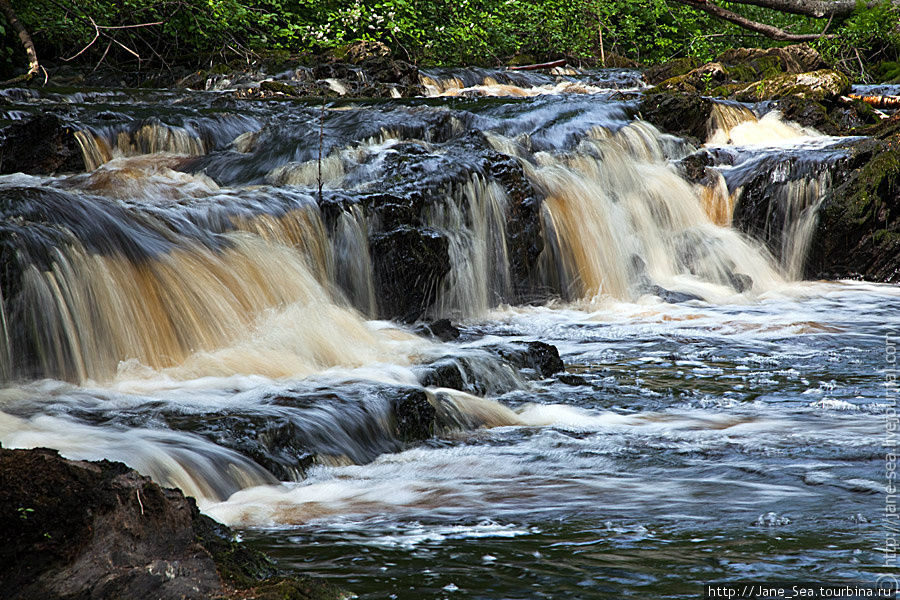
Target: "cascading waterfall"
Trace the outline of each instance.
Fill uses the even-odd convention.
[[[16,298],[6,297],[3,319],[3,353],[11,357],[35,355],[35,365],[7,368],[7,378],[24,369],[78,381],[110,379],[125,360],[153,369],[183,369],[183,377],[259,369],[274,376],[296,375],[339,364],[360,364],[384,354],[380,344],[345,303],[368,316],[376,315],[375,285],[368,240],[374,224],[361,204],[342,204],[327,225],[312,198],[314,161],[275,167],[266,178],[275,185],[309,190],[299,206],[237,212],[216,225],[211,217],[200,217],[199,224],[215,232],[217,248],[174,233],[148,213],[140,217],[165,239],[164,249],[136,258],[116,248],[98,253],[75,239],[53,249],[45,267],[20,259],[21,283]],[[717,301],[751,289],[757,294],[781,283],[763,251],[728,227],[732,198],[721,179],[711,186],[691,186],[666,161],[683,156],[690,148],[638,120],[617,129],[594,127],[570,150],[527,151],[528,140],[488,134],[496,150],[517,156],[532,184],[545,195],[541,287],[575,299],[602,295],[625,300],[664,289]],[[464,318],[514,300],[505,224],[511,204],[499,181],[476,173],[440,192],[422,208],[422,223],[447,237],[450,268],[429,313]],[[62,183],[115,198],[156,203],[162,193],[177,202],[192,198],[238,202],[201,172],[191,176],[176,171],[178,158],[114,158],[90,174]],[[402,144],[397,132],[383,130],[382,135],[328,155],[323,162],[325,184],[366,186]],[[826,183],[789,187],[788,231],[783,252],[789,273],[799,273],[817,198]],[[241,359],[237,348],[248,350],[248,340],[273,313],[289,313],[302,306],[304,327],[287,360],[255,345],[256,358]],[[167,140],[131,146],[134,153],[179,150],[168,128],[146,124],[131,132],[132,138]],[[250,189],[241,194],[260,208],[279,199]],[[427,143],[417,142],[428,156],[439,156]],[[327,335],[329,328],[342,332],[346,341]],[[233,123],[215,135],[226,138]],[[122,239],[136,234],[124,227]]]
[[[512,298],[506,242],[505,219],[508,199],[502,187],[496,181],[486,181],[477,175],[434,208],[427,221],[430,226],[448,232],[451,270],[439,295],[437,314],[455,316],[478,315],[499,304]]]
[[[83,129],[74,134],[82,153],[86,168],[90,171],[116,158],[157,153],[168,153],[186,156],[199,156],[207,153],[217,146],[229,143],[240,134],[258,129],[260,125],[255,119],[238,115],[228,115],[213,119],[188,119],[180,126],[167,125],[155,119],[112,126]]]
[[[647,123],[636,122],[614,132],[598,127],[572,152],[564,155],[534,154],[534,166],[525,161],[530,177],[545,190],[547,198],[544,205],[549,225],[548,235],[555,237],[549,247],[558,248],[557,271],[562,273],[563,286],[582,298],[602,295],[627,300],[651,290],[650,283],[712,300],[721,299],[753,288],[758,293],[779,284],[782,280],[761,248],[729,228],[716,225],[697,190],[681,178],[666,161],[668,141]]]

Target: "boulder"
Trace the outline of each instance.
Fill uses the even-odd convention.
[[[850,82],[846,75],[833,70],[821,69],[821,70],[797,74],[787,74],[777,75],[754,83],[734,92],[731,97],[737,100],[749,102],[779,99],[791,96],[806,99],[819,101],[832,98],[847,93],[850,89]]]
[[[546,378],[565,370],[565,366],[559,355],[558,349],[553,345],[538,341],[520,342],[495,348],[498,355],[520,369],[532,369],[538,377]]]
[[[707,124],[713,109],[713,101],[696,93],[691,94],[673,93],[650,93],[643,97],[640,104],[640,111],[641,117],[661,130],[678,136],[691,138],[701,144],[707,138]]]
[[[75,131],[58,116],[53,114],[42,114],[20,121],[15,121],[0,130],[0,175],[19,172],[36,175],[52,174],[58,172],[76,172],[85,170],[85,164],[75,136]]]
[[[0,449],[0,597],[8,600],[42,598],[114,600],[129,598],[177,599],[244,598],[252,587],[254,598],[336,599],[346,595],[332,586],[301,576],[284,576],[268,557],[237,542],[229,529],[200,513],[194,500],[173,489],[165,489],[121,463],[107,461],[91,462],[66,460],[49,449],[19,450]]]
[[[670,78],[686,74],[699,66],[699,60],[694,57],[683,57],[670,60],[664,63],[650,67],[644,71],[644,77],[647,82],[652,85],[656,85]]]
[[[818,215],[819,219],[806,267],[806,276],[812,278],[861,278],[872,281],[900,282],[900,136],[896,134],[884,140],[868,140],[855,148],[846,168],[832,179],[837,183],[828,193],[821,206]]]
[[[795,122],[806,127],[812,127],[819,131],[828,135],[842,136],[856,134],[852,130],[880,123],[880,119],[871,106],[859,100],[847,102],[834,99],[827,99],[822,101],[796,96],[790,96],[776,101],[775,107],[781,111],[785,119]]]
[[[795,44],[783,47],[762,49],[758,48],[746,48],[730,49],[725,51],[715,58],[715,62],[729,65],[733,77],[742,81],[756,81],[768,78],[782,73],[797,74],[823,69],[828,66],[815,48],[806,44]]]

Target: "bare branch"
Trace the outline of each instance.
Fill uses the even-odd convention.
[[[88,17],[95,31],[95,34],[92,40],[76,54],[68,58],[62,58],[62,60],[68,62],[75,59],[89,49],[97,40],[100,36],[100,32],[99,28],[95,22],[92,17]]]

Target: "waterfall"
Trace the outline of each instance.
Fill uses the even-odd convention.
[[[527,171],[547,195],[544,207],[552,241],[547,247],[558,249],[551,261],[556,263],[555,272],[562,274],[561,288],[574,292],[575,297],[590,298],[600,294],[627,301],[654,289],[655,285],[713,300],[753,289],[757,294],[779,284],[781,279],[762,248],[733,230],[717,224],[716,212],[697,189],[681,178],[666,160],[668,140],[647,123],[636,122],[614,132],[598,127],[569,154],[537,153]],[[717,182],[718,204],[728,196]]]
[[[761,220],[770,251],[730,226],[736,213],[741,225],[751,183],[746,167],[709,169],[701,182],[688,182],[674,164],[697,149],[621,111],[586,101],[573,106],[546,98],[533,106],[499,105],[480,114],[426,106],[408,110],[400,123],[368,109],[330,110],[328,125],[341,141],[328,141],[320,163],[307,136],[320,110],[281,130],[262,129],[254,118],[233,115],[181,118],[177,126],[152,119],[85,128],[78,134],[92,172],[55,180],[34,199],[35,189],[12,185],[3,188],[11,209],[3,217],[10,264],[1,282],[0,356],[5,356],[3,378],[47,376],[77,381],[107,381],[135,365],[176,378],[251,372],[293,377],[340,365],[361,365],[391,355],[393,341],[368,327],[363,319],[382,315],[380,291],[389,288],[396,297],[418,293],[417,317],[474,319],[499,305],[553,299],[634,301],[649,293],[667,300],[697,298],[716,303],[754,297],[800,275],[815,223],[815,213],[829,183],[828,170],[752,169],[776,178],[764,201],[778,206],[779,220]],[[810,134],[767,114],[759,120],[743,105],[715,104],[709,124],[712,140],[751,139],[761,131],[788,137]],[[545,76],[480,72],[458,81],[469,87],[496,76],[508,84],[550,85]],[[396,274],[377,261],[384,248],[411,261]],[[710,143],[705,152],[728,152],[733,146]],[[450,86],[457,75],[436,78]]]

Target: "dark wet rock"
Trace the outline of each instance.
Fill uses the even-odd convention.
[[[682,177],[692,183],[710,186],[716,183],[718,176],[713,167],[726,164],[730,156],[716,156],[714,152],[703,149],[684,158],[675,163],[675,165]]]
[[[880,119],[874,124],[857,128],[851,132],[855,135],[860,135],[869,136],[884,140],[900,135],[900,112],[887,119]]]
[[[370,236],[370,252],[372,259],[376,295],[379,315],[386,318],[397,317],[406,322],[414,321],[422,316],[435,300],[444,278],[450,272],[449,243],[445,237],[433,229],[402,226],[391,231]]]
[[[16,121],[0,129],[0,174],[21,172],[29,174],[49,174],[59,172],[70,172],[83,171],[85,167],[83,158],[74,135],[75,131],[56,115],[50,114],[41,114],[22,121]]]
[[[400,451],[406,444],[430,438],[433,419],[424,391],[418,388],[377,385],[359,385],[340,394],[321,391],[302,392],[287,390],[271,396],[267,404],[252,411],[233,409],[219,413],[195,415],[168,412],[163,417],[167,428],[190,432],[208,439],[219,446],[233,450],[252,460],[273,475],[273,481],[297,481],[303,479],[311,466],[336,458],[358,464],[367,464],[382,454]],[[127,422],[132,426],[147,425],[139,421],[140,414],[133,419],[118,417],[116,422]],[[224,498],[237,490],[217,489],[218,495]]]
[[[419,389],[411,389],[398,393],[393,402],[394,426],[398,439],[406,443],[421,442],[433,436],[435,429],[436,410],[425,392]]]
[[[812,278],[861,278],[872,281],[895,282],[900,281],[900,135],[895,135],[884,140],[869,140],[855,147],[851,155],[834,178],[835,184],[824,200],[818,213],[819,219],[806,267],[806,276]]]
[[[457,340],[460,336],[460,330],[448,319],[444,318],[433,321],[429,323],[422,323],[415,327],[415,333],[432,337],[445,341]]]
[[[315,464],[317,446],[312,439],[286,414],[272,412],[256,416],[248,412],[193,415],[170,414],[165,419],[169,428],[184,430],[205,437],[220,446],[231,449],[249,458],[272,474],[277,481],[289,481],[302,479],[308,469]],[[220,495],[226,497],[237,490],[219,490]]]
[[[790,96],[777,101],[775,105],[782,113],[785,119],[807,127],[812,127],[819,131],[828,135],[850,135],[852,130],[877,124],[881,121],[871,106],[859,100],[848,102],[835,99],[829,99],[821,101],[794,96]]]
[[[559,355],[558,349],[554,346],[540,341],[533,341],[529,342],[520,342],[495,348],[498,355],[520,369],[532,369],[539,377],[546,378],[564,370],[565,366]]]
[[[418,368],[420,384],[426,387],[454,389],[481,396],[502,394],[517,389],[521,384],[519,369],[523,368],[521,360],[517,365],[500,354],[501,347],[490,347],[460,355],[446,356]],[[514,346],[506,349],[515,350]]]
[[[540,301],[546,299],[546,291],[541,289],[538,284],[539,279],[538,270],[539,258],[544,248],[541,218],[541,209],[542,197],[525,174],[520,163],[511,157],[491,151],[487,153],[488,171],[492,177],[501,183],[510,200],[507,210],[506,221],[506,244],[514,294],[518,302]]]
[[[435,387],[456,389],[462,391],[476,392],[475,386],[469,384],[467,374],[464,366],[466,360],[457,358],[446,358],[429,364],[427,368],[419,378],[420,384],[426,387]]]
[[[640,105],[641,117],[662,131],[682,137],[689,137],[700,142],[705,141],[707,134],[707,124],[713,109],[713,101],[698,94],[665,93],[649,93],[642,98]]]
[[[555,378],[562,383],[571,386],[587,386],[591,385],[589,381],[583,376],[569,373],[562,373]]]
[[[137,598],[172,599],[245,598],[251,587],[255,598],[339,598],[344,594],[332,586],[302,577],[284,577],[267,557],[236,542],[229,529],[200,514],[193,499],[184,497],[180,491],[161,487],[120,463],[71,461],[61,458],[56,451],[45,449],[0,451],[0,597],[8,599],[58,598],[81,598],[106,599]],[[290,595],[275,595],[284,590],[292,590]]]

